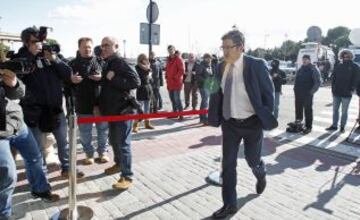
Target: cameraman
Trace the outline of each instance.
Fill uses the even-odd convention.
[[[134,89],[140,86],[140,79],[136,71],[132,68],[117,54],[119,46],[118,41],[112,37],[104,37],[101,45],[104,58],[107,63],[107,67],[103,71],[102,86],[99,100],[101,113],[105,115],[109,115],[128,114],[128,112],[124,113],[124,109],[128,108],[133,105],[128,100],[132,100],[130,94],[130,90]],[[117,183],[113,184],[113,188],[121,190],[126,190],[131,185],[133,173],[131,167],[131,136],[132,120],[127,121],[113,122],[109,122],[109,141],[113,148],[114,154],[115,165],[105,170],[105,173],[110,174],[121,171],[121,177]]]
[[[32,132],[40,147],[43,150],[46,143],[46,133],[53,133],[57,144],[59,160],[61,164],[61,176],[68,179],[69,161],[69,145],[67,139],[67,124],[63,109],[62,82],[66,81],[70,82],[71,72],[71,68],[56,55],[50,51],[42,50],[43,40],[47,37],[36,28],[30,27],[22,31],[21,36],[23,47],[19,51],[16,57],[25,59],[34,64],[31,72],[23,76],[22,80],[26,86],[26,92],[25,97],[20,101],[23,108],[25,123],[30,127]],[[82,177],[83,173],[79,173],[77,177]]]
[[[31,186],[31,193],[33,197],[38,197],[48,202],[54,202],[59,200],[59,196],[51,193],[49,184],[43,169],[43,162],[41,153],[37,144],[32,134],[23,122],[23,116],[21,108],[17,103],[11,100],[23,97],[25,92],[25,85],[19,80],[17,80],[16,76],[12,71],[5,69],[0,69],[0,148],[0,219],[10,219],[11,211],[12,194],[15,188],[17,175],[16,172],[16,166],[10,150],[10,145],[16,148],[21,154],[24,159],[25,164],[26,176]]]
[[[75,105],[76,111],[79,117],[91,117],[99,115],[98,98],[100,91],[100,87],[101,73],[102,69],[95,56],[92,55],[92,49],[93,43],[91,38],[83,37],[78,40],[79,55],[68,64],[72,67],[74,74],[71,78],[73,85],[75,85],[74,89],[76,98],[75,99]],[[94,163],[94,147],[92,144],[92,130],[93,124],[79,124],[80,140],[86,154],[86,158],[84,162],[85,165],[90,165]],[[105,122],[96,123],[97,137],[97,142],[98,146],[97,150],[98,156],[98,161],[101,163],[106,163],[110,160],[107,155],[107,136],[108,124]]]

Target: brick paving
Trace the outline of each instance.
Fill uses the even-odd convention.
[[[102,171],[112,163],[85,166],[81,165],[81,161],[84,157],[84,153],[79,153],[79,168],[86,173],[86,177],[77,183],[78,204],[87,206],[92,208],[95,214],[94,219],[143,219],[147,220],[156,219],[208,219],[214,211],[221,207],[221,188],[210,185],[205,181],[205,177],[211,172],[219,168],[218,158],[221,153],[221,134],[219,129],[197,125],[198,118],[191,118],[183,122],[165,119],[153,121],[157,129],[153,131],[140,130],[140,134],[134,135],[133,148],[133,168],[135,175],[133,185],[128,191],[120,192],[113,190],[111,185],[117,180],[118,175],[106,176]],[[360,165],[350,160],[346,160],[333,154],[317,151],[308,146],[293,145],[289,142],[283,143],[271,138],[266,138],[263,153],[268,171],[268,185],[264,193],[260,196],[255,194],[255,180],[240,151],[238,163],[238,205],[240,209],[231,219],[305,219],[360,219]],[[49,178],[54,192],[60,194],[61,200],[55,203],[45,203],[38,199],[34,200],[30,195],[27,183],[22,174],[24,170],[19,167],[20,179],[13,199],[15,219],[48,219],[55,213],[67,206],[68,196],[67,180],[58,179],[59,171],[53,167],[49,169]]]

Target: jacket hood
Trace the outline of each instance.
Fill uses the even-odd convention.
[[[352,60],[356,59],[355,58],[355,56],[352,50],[348,49],[343,49],[339,51],[338,56],[338,58],[341,62],[343,60],[342,57],[344,53],[350,53],[352,56]]]

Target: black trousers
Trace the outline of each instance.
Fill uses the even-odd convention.
[[[305,124],[306,128],[312,128],[313,118],[313,108],[312,110],[313,102],[313,95],[310,95],[295,93],[295,116],[296,120],[298,120],[302,121],[304,116],[304,111],[305,113]]]
[[[222,139],[223,143],[222,150],[222,178],[223,182],[222,189],[222,197],[224,205],[237,205],[237,196],[236,192],[237,176],[236,170],[239,146],[242,140],[244,140],[244,153],[246,161],[251,168],[256,178],[262,178],[266,175],[265,166],[261,159],[261,151],[263,143],[263,132],[260,121],[255,115],[243,121],[233,119],[225,120],[221,125],[223,135]]]

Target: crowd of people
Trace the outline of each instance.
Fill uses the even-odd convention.
[[[23,46],[13,58],[25,59],[34,64],[30,73],[19,76],[9,69],[0,69],[1,78],[0,97],[1,104],[0,159],[0,219],[8,219],[11,214],[11,199],[16,183],[17,173],[10,147],[16,149],[24,159],[27,179],[31,187],[32,196],[48,202],[57,202],[60,196],[52,192],[47,176],[45,151],[48,134],[52,133],[56,141],[61,170],[60,177],[69,178],[69,144],[67,138],[68,128],[66,114],[70,110],[63,107],[64,95],[68,106],[73,102],[76,114],[80,117],[87,117],[143,113],[156,113],[164,107],[159,88],[166,84],[173,112],[181,112],[187,109],[209,109],[208,114],[202,114],[199,121],[202,125],[221,126],[223,134],[222,191],[224,206],[213,215],[214,218],[222,218],[236,212],[236,163],[239,144],[244,139],[245,157],[256,178],[256,193],[261,194],[266,186],[266,173],[265,164],[261,158],[261,151],[263,143],[263,130],[270,130],[278,126],[279,107],[282,87],[286,82],[286,74],[280,69],[278,60],[272,61],[270,71],[263,60],[249,56],[244,53],[245,39],[241,31],[233,30],[222,36],[223,61],[219,62],[217,57],[208,53],[203,54],[201,62],[197,60],[194,54],[190,53],[185,63],[174,45],[169,45],[164,77],[161,65],[154,52],[138,55],[135,68],[119,55],[119,44],[116,38],[107,36],[102,39],[100,46],[94,47],[94,41],[89,37],[83,37],[78,40],[78,49],[75,59],[68,61],[54,51],[43,50],[38,28],[33,27],[22,30],[21,37]],[[120,178],[112,187],[118,190],[126,190],[131,186],[133,177],[131,143],[132,133],[140,132],[141,120],[94,123],[97,134],[97,146],[92,146],[93,124],[79,124],[79,137],[86,156],[83,164],[92,165],[96,160],[100,163],[106,163],[110,161],[108,154],[108,143],[112,147],[114,158],[114,165],[104,170],[109,175],[120,173]],[[338,106],[342,105],[340,131],[344,132],[347,116],[347,112],[352,93],[358,86],[359,67],[352,62],[351,51],[343,50],[339,56],[342,60],[335,68],[332,78],[333,108],[333,124],[326,130],[334,130],[338,129]],[[312,128],[312,108],[313,96],[320,86],[320,72],[311,62],[309,55],[303,55],[303,64],[297,72],[294,86],[296,115],[294,124],[301,124],[305,113],[305,126],[298,130],[305,134],[310,133]],[[148,118],[144,123],[145,129],[155,129]],[[85,177],[79,169],[76,174],[77,178]],[[180,97],[183,90],[185,99],[183,104]],[[11,99],[21,99],[19,104]],[[178,116],[178,120],[183,120],[183,116]]]

